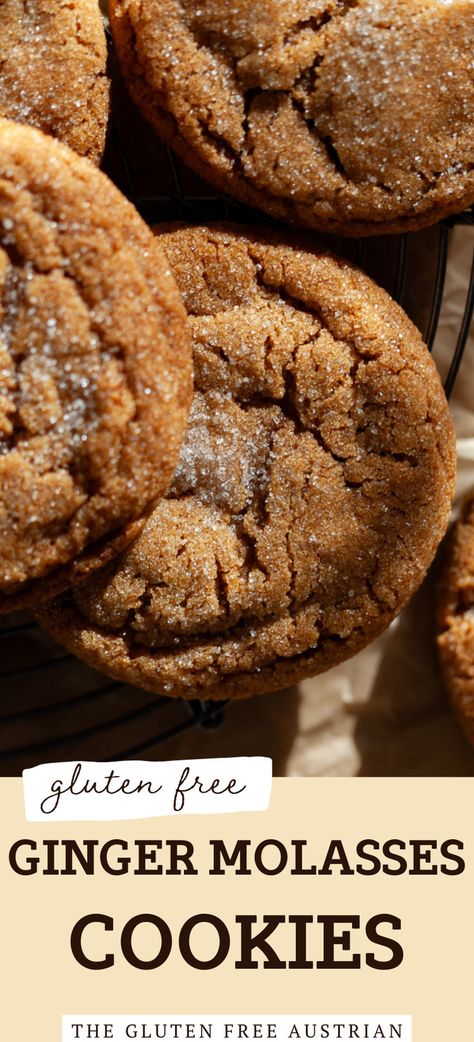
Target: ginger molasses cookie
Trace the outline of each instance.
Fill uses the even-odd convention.
[[[160,237],[189,312],[194,344],[195,388],[187,435],[168,499],[160,501],[137,540],[118,560],[44,608],[39,619],[64,644],[88,662],[114,676],[169,695],[209,698],[242,697],[278,688],[329,668],[359,650],[386,627],[423,578],[448,521],[455,471],[454,432],[437,372],[419,334],[396,304],[366,277],[347,263],[254,229],[241,232],[222,227],[174,230]]]
[[[109,0],[111,26],[125,78],[133,98],[164,139],[200,174],[219,189],[278,218],[333,232],[359,235],[402,231],[427,225],[474,203],[474,79],[471,68],[474,49],[474,0],[288,0],[237,0],[230,4],[222,0]]]
[[[470,742],[474,747],[474,490],[464,501],[459,518],[450,534],[444,568],[444,572],[439,591],[438,643],[443,673],[455,712]]]
[[[185,312],[168,263],[156,239],[118,190],[93,165],[37,130],[0,120],[0,611],[49,595],[98,565],[132,537],[134,529],[122,531],[143,514],[170,483],[182,440],[192,391],[191,356]]]
[[[0,0],[0,115],[22,123],[30,124],[63,141],[80,154],[98,162],[103,153],[108,115],[109,89],[106,74],[106,44],[103,24],[97,0],[37,0],[33,3],[26,3],[22,0]]]

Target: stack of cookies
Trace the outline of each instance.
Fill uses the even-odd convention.
[[[427,4],[421,0],[272,0],[268,2],[201,0],[110,0],[110,23],[129,93],[164,140],[214,186],[268,215],[306,227],[297,233],[271,225],[148,228],[95,163],[103,151],[108,101],[103,27],[95,0],[41,0],[32,7],[9,0],[0,7],[0,34],[7,58],[0,63],[0,422],[0,609],[33,608],[41,624],[74,653],[111,676],[169,696],[212,699],[240,698],[282,687],[344,661],[384,630],[418,586],[436,552],[449,519],[455,479],[455,436],[437,371],[417,330],[389,296],[352,265],[320,249],[307,228],[351,235],[384,233],[425,226],[474,202],[473,0]]]

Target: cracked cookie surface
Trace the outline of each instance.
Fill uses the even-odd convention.
[[[172,696],[211,698],[242,697],[281,687],[326,669],[356,652],[385,628],[423,578],[448,521],[455,471],[454,437],[446,401],[433,363],[417,331],[391,298],[351,265],[260,229],[239,230],[220,226],[162,231],[160,237],[189,313],[193,339],[195,388],[187,434],[168,498],[160,502],[134,544],[114,563],[42,609],[39,619],[68,648],[111,675]]]
[[[474,489],[464,500],[459,518],[450,534],[442,579],[439,590],[438,644],[443,672],[454,710],[470,742],[474,747]]]
[[[201,0],[109,0],[111,26],[122,69],[132,96],[159,133],[196,171],[219,189],[278,218],[334,232],[359,235],[399,231],[425,226],[474,203],[474,0],[294,0],[262,2],[251,0]]]
[[[192,388],[190,343],[184,309],[168,263],[152,233],[108,179],[85,160],[37,130],[0,120],[0,610],[9,610],[52,593],[99,564],[130,539],[137,527],[132,524],[169,485],[183,437]]]
[[[22,0],[0,0],[0,116],[31,125],[63,141],[79,154],[99,163],[104,149],[109,105],[109,88],[106,73],[106,44],[103,24],[97,0],[37,0],[33,3]]]

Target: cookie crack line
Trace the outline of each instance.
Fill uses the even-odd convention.
[[[328,8],[319,14],[300,19],[288,26],[283,35],[282,44],[286,45],[303,30],[310,29],[316,34],[325,25],[332,21],[334,17],[343,16],[350,7],[357,6],[360,0],[336,0],[338,8],[332,11]],[[199,47],[203,46],[212,51],[216,48],[213,42],[216,32],[212,29],[206,29],[203,25],[196,22],[191,22],[190,18],[186,16],[186,12],[182,9],[183,18],[188,30]],[[255,53],[255,47],[245,51],[239,51],[238,57],[233,55],[231,51],[225,52],[233,67],[237,73],[237,65],[244,59]],[[263,55],[273,48],[274,43],[259,45],[258,54]],[[143,12],[143,4],[139,11],[139,18]]]
[[[362,353],[353,339],[335,333],[320,307],[313,301],[311,306],[307,305],[300,299],[288,291],[284,281],[276,281],[270,278],[266,272],[259,253],[253,253],[251,243],[247,248],[248,255],[254,266],[256,282],[262,289],[271,291],[277,294],[283,302],[287,301],[296,309],[315,317],[323,330],[343,344],[354,353],[360,365],[367,364],[380,358],[380,352],[371,353],[368,349]],[[397,372],[408,371],[416,372],[416,369],[406,361]],[[333,261],[340,266],[344,267],[344,261],[334,256]],[[356,375],[356,370],[351,370],[351,376]]]
[[[203,118],[198,118],[197,122],[204,137],[221,155],[225,156],[235,170],[252,183],[254,179],[248,177],[243,159],[225,136],[210,128]],[[260,96],[280,94],[290,97],[292,104],[297,108],[296,101],[289,90],[279,92],[256,87],[245,90],[242,86],[242,97],[244,109],[244,117],[242,123],[247,156],[251,157],[252,151],[248,144],[250,108],[254,100]],[[328,134],[325,139],[320,133],[314,121],[306,119],[301,109],[301,112],[309,129],[316,133],[326,148],[328,158],[337,173],[345,169]],[[131,42],[137,73],[143,84],[151,89],[146,69],[140,61],[136,28],[130,19],[126,21],[132,38]],[[331,20],[336,14],[340,17],[353,7],[358,6],[359,0],[339,0],[343,5],[340,11],[328,15],[320,24],[320,29]],[[163,104],[159,106],[161,115],[165,122],[172,122],[175,135],[180,136],[179,125],[175,116]],[[279,196],[268,186],[264,187],[279,200]],[[314,66],[309,66],[304,72],[309,73]],[[261,186],[257,183],[256,190],[261,192]],[[349,181],[348,176],[344,170],[344,178]]]
[[[302,31],[308,28],[317,33],[325,26],[336,18],[340,19],[352,8],[359,6],[361,0],[336,0],[337,5],[336,9],[327,9],[319,15],[311,16],[305,19],[301,19],[292,25],[285,35],[283,40],[284,46]]]
[[[393,618],[393,607],[378,599],[367,585],[367,593],[373,604],[382,609],[376,630],[368,634],[363,623],[355,623],[351,628],[349,637],[323,625],[314,630],[314,644],[295,654],[280,653],[274,649],[262,663],[251,671],[238,666],[233,670],[228,668],[228,654],[240,637],[247,637],[247,651],[255,647],[262,620],[251,617],[229,629],[215,633],[195,634],[180,639],[179,646],[167,645],[163,647],[149,648],[137,642],[130,630],[113,633],[97,624],[93,626],[69,594],[63,595],[62,604],[68,603],[68,611],[72,613],[76,621],[83,619],[85,625],[84,633],[92,632],[105,642],[112,636],[126,646],[131,663],[178,660],[183,655],[189,655],[195,650],[216,651],[207,668],[211,673],[215,670],[222,671],[219,684],[223,689],[237,677],[244,685],[246,677],[254,677],[272,671],[277,663],[285,664],[289,667],[312,660],[315,668],[313,675],[318,674],[317,657],[323,655],[327,645],[336,645],[343,649],[347,642],[356,643],[359,634],[363,639],[362,644],[358,644],[357,650],[384,630],[388,619]],[[186,686],[205,691],[210,681],[202,676],[202,669],[197,663],[194,668],[191,659],[188,666],[192,678],[187,680]],[[311,605],[321,617],[321,605],[314,596],[291,613],[296,626],[299,614]],[[263,624],[276,623],[286,618],[286,612],[268,614]],[[69,644],[63,633],[61,640],[74,651],[79,651],[75,641]],[[161,686],[166,689],[166,680]],[[334,611],[339,607],[335,603]],[[230,643],[230,649],[224,646]],[[40,613],[39,622],[43,621]]]
[[[253,266],[256,285],[266,293],[271,292],[277,295],[281,301],[290,303],[293,308],[317,319],[322,329],[334,337],[333,331],[322,311],[313,300],[310,306],[287,289],[284,278],[277,281],[271,278],[266,271],[261,248],[257,248],[248,240],[245,245],[247,255]],[[353,340],[337,335],[337,340],[342,343],[354,352],[361,362],[378,359],[378,353],[361,352]],[[205,228],[207,242],[215,247],[217,260],[217,253],[220,243],[217,232],[211,227]],[[346,261],[334,255],[330,255],[335,265],[342,268],[346,267]],[[210,279],[205,267],[201,267],[201,274],[209,289]],[[214,314],[223,314],[228,310],[224,307]],[[245,237],[245,227],[240,229]],[[407,363],[406,368],[410,368]]]
[[[255,631],[255,639],[263,626],[285,619],[288,611],[297,619],[310,607],[322,612],[322,606],[318,594],[313,593],[301,601],[295,601],[294,586],[298,576],[289,542],[291,527],[285,538],[285,550],[290,568],[290,585],[287,605],[278,611],[269,611],[263,617],[251,615],[240,618],[229,626],[215,632],[188,634],[180,634],[177,644],[170,643],[147,651],[132,628],[135,619],[144,606],[150,603],[154,584],[148,584],[139,598],[139,605],[130,609],[125,628],[119,626],[115,635],[123,638],[132,656],[149,655],[164,658],[168,656],[176,657],[197,647],[212,647],[217,640],[222,644],[228,641],[232,642]],[[386,615],[392,616],[401,602],[400,591],[393,590],[391,601],[386,600],[376,592],[375,585],[378,575],[378,561],[370,574],[361,578],[370,600]],[[249,548],[252,555],[250,565],[258,567],[270,579],[270,574],[260,563],[254,538],[244,529],[239,529],[239,535]],[[345,591],[331,606],[334,613],[354,607]],[[419,572],[419,561],[410,555],[410,545],[396,532],[396,539],[404,549],[406,560],[410,559],[414,570]],[[92,626],[90,620],[74,599],[74,609],[83,619],[87,630]],[[91,627],[99,632],[106,638],[109,631],[97,623]],[[392,505],[392,514],[406,516],[408,512]],[[114,564],[114,574],[120,574],[120,560]],[[315,646],[306,652],[298,653],[297,659],[308,653],[314,653]],[[332,639],[343,640],[339,635],[331,633]],[[351,636],[359,628],[354,624],[351,628]],[[289,659],[287,655],[282,655],[281,659]],[[272,659],[280,656],[272,654]],[[427,572],[424,566],[422,574]],[[72,593],[66,597],[73,598]]]

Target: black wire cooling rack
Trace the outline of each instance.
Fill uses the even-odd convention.
[[[209,731],[209,750],[212,754],[212,732],[227,722],[226,703],[188,702],[166,698],[109,679],[64,652],[24,614],[0,618],[0,776],[17,775],[25,768],[47,760],[95,759],[104,760],[164,756],[166,743],[196,726]],[[437,348],[437,336],[450,270],[450,242],[455,226],[464,226],[472,256],[463,275],[465,298],[462,316],[444,380],[447,396],[451,394],[465,349],[474,310],[474,235],[466,227],[474,224],[474,209],[421,233],[370,239],[331,242],[331,247],[345,253],[378,279],[405,308],[422,330],[430,351]],[[124,93],[115,103],[115,117],[109,144],[105,168],[150,224],[179,220],[191,223],[227,220],[242,222],[262,221],[262,217],[220,196],[209,195],[209,188],[187,171],[144,125]],[[418,293],[419,257],[423,256],[424,292]]]

